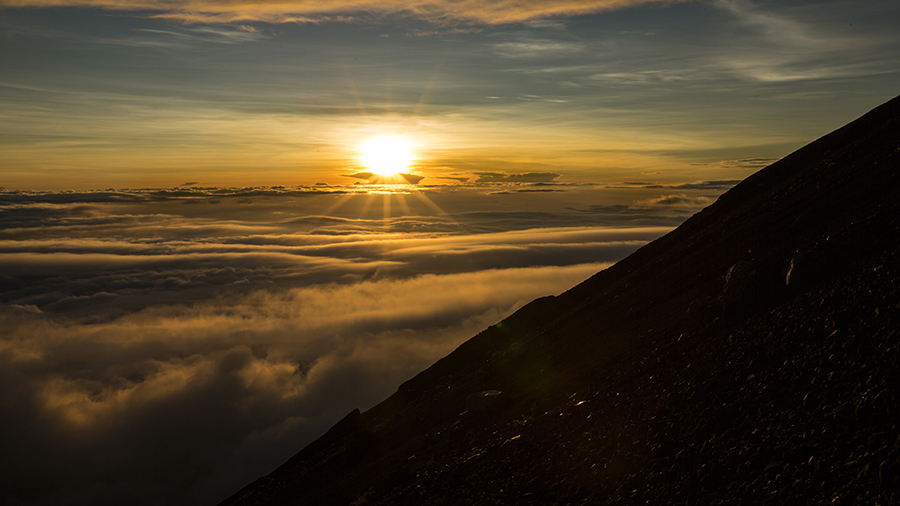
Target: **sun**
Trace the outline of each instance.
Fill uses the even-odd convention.
[[[412,146],[408,140],[399,136],[382,136],[371,139],[361,146],[361,162],[374,173],[383,176],[388,176],[406,171],[414,158],[411,150]]]

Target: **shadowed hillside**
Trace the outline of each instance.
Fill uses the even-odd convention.
[[[746,179],[677,229],[558,297],[541,298],[476,336],[398,389],[397,393],[365,413],[354,412],[275,471],[241,490],[223,504],[802,504],[894,504],[900,502],[900,397],[900,333],[900,101],[899,97]],[[503,393],[473,397],[491,389]]]

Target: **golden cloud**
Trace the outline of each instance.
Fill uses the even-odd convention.
[[[521,22],[538,19],[588,14],[646,4],[668,4],[687,0],[502,0],[489,2],[482,0],[377,0],[265,0],[245,1],[213,0],[0,0],[0,6],[10,8],[37,7],[78,7],[128,11],[150,11],[154,17],[168,18],[191,23],[256,21],[279,23],[290,22],[296,23],[349,20],[362,15],[384,15],[397,14],[415,17],[442,24],[469,23],[492,25]]]

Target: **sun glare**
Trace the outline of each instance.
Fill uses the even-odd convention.
[[[401,137],[391,136],[372,138],[361,147],[361,162],[374,173],[383,176],[388,176],[406,171],[413,159],[410,142]]]

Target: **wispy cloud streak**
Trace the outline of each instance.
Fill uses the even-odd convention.
[[[653,3],[674,3],[679,0],[563,0],[549,1],[527,0],[504,0],[493,2],[473,0],[454,1],[444,0],[419,0],[411,1],[389,0],[375,2],[370,0],[334,0],[325,2],[306,0],[266,0],[250,2],[235,2],[220,0],[184,0],[172,1],[150,0],[1,0],[0,7],[82,7],[129,11],[144,11],[156,16],[194,23],[214,23],[244,21],[287,22],[301,22],[339,21],[375,15],[394,15],[409,16],[443,24],[472,23],[491,25],[522,22],[536,19],[580,15]]]
[[[852,37],[819,31],[808,20],[794,19],[772,9],[767,10],[757,3],[745,0],[722,0],[713,4],[732,14],[745,29],[758,32],[761,38],[752,51],[744,45],[739,45],[730,51],[721,63],[743,78],[772,83],[857,76],[882,71],[867,61],[855,61],[849,58],[837,58],[841,54],[860,54],[877,42],[866,38]]]

